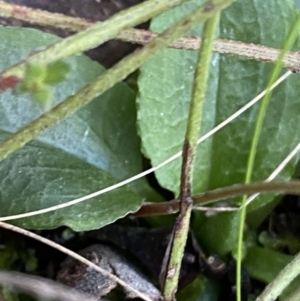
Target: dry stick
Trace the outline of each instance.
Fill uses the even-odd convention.
[[[0,3],[0,16],[4,18],[13,18],[22,21],[41,26],[47,26],[75,32],[88,28],[95,23],[82,18],[77,18],[40,10],[32,9],[25,6],[21,6],[7,3]],[[280,50],[260,45],[246,43],[230,40],[215,40],[213,50],[218,53],[235,55],[266,62],[275,62]],[[144,45],[156,37],[158,37],[156,33],[150,31],[134,29],[130,29],[122,31],[115,38],[125,41]],[[182,37],[171,44],[170,47],[179,49],[198,50],[201,43],[201,38],[197,37]],[[294,70],[298,70],[300,66],[300,57],[298,52],[290,52],[285,56],[284,63],[285,66]]]
[[[193,201],[193,209],[196,210],[200,206],[212,204],[221,200],[232,198],[245,194],[249,195],[255,193],[273,193],[278,192],[287,194],[291,194],[300,195],[300,180],[292,180],[288,182],[282,181],[260,182],[255,182],[248,184],[237,184],[212,190],[196,195],[192,197]],[[129,215],[135,217],[139,217],[155,215],[166,215],[178,213],[179,209],[179,203],[178,199],[174,199],[174,200],[166,202],[158,203],[145,203],[136,213]],[[231,209],[239,210],[239,207]],[[211,209],[210,207],[205,209]]]
[[[16,272],[6,271],[0,271],[0,285],[3,286],[14,289],[33,296],[34,297],[39,297],[40,300],[45,300],[74,301],[100,301],[97,299],[92,297],[85,294],[80,293],[71,288],[67,287],[52,280]]]
[[[197,142],[199,135],[203,109],[203,105],[205,97],[209,73],[213,44],[216,28],[219,22],[219,11],[213,17],[205,22],[203,33],[203,42],[198,54],[198,60],[195,72],[192,95],[190,106],[185,139],[182,152],[182,164],[181,175],[180,194],[179,198],[180,202],[180,213],[175,223],[172,240],[170,247],[170,256],[166,272],[163,290],[163,294],[166,301],[175,300],[175,294],[177,290],[182,258],[183,256],[190,224],[190,219],[193,202],[191,194],[194,164],[196,155],[197,146]]]
[[[205,205],[213,203],[222,200],[239,196],[245,194],[250,194],[258,192],[260,193],[262,192],[266,193],[267,192],[278,192],[296,194],[300,194],[300,180],[292,180],[288,182],[282,181],[260,182],[255,182],[248,184],[238,184],[209,191],[193,196],[194,203],[194,207],[197,208],[197,205]]]
[[[150,298],[137,290],[133,288],[125,282],[116,276],[110,273],[104,269],[88,260],[82,256],[56,243],[52,241],[29,231],[16,226],[11,225],[6,223],[0,222],[0,227],[13,231],[34,239],[52,247],[73,258],[92,268],[116,282],[127,290],[132,292],[140,298],[146,301],[152,301]]]
[[[96,23],[82,18],[77,18],[68,16],[61,14],[44,11],[8,3],[0,2],[0,17],[7,18],[11,18],[32,24],[51,27],[73,32],[84,30]],[[227,54],[234,55],[265,62],[275,62],[280,52],[280,50],[260,45],[230,40],[221,40],[214,40],[213,51],[222,54]],[[144,45],[148,43],[152,40],[157,37],[157,33],[149,31],[136,29],[126,29],[119,33],[115,38],[124,41]],[[179,49],[194,50],[198,50],[201,44],[201,38],[191,36],[189,37],[182,37],[172,43],[169,47]],[[283,59],[284,66],[296,71],[300,69],[300,56],[298,52],[288,52]]]
[[[142,23],[163,12],[187,1],[188,0],[149,0],[126,10],[119,12],[104,22],[97,23],[90,27],[53,45],[34,53],[24,60],[9,68],[2,72],[0,75],[3,79],[9,76],[15,76],[23,80],[27,64],[30,63],[48,64],[66,57],[77,54],[95,47],[115,37],[122,30],[136,25]]]
[[[73,17],[59,13],[54,13],[38,9],[31,8],[26,6],[22,6],[14,4],[4,2],[0,2],[0,17],[8,19],[13,19],[36,25],[46,27],[51,27],[65,31],[76,32],[84,30],[93,25],[97,23],[82,18]]]
[[[135,213],[130,216],[135,216],[160,215],[173,214],[178,212],[179,204],[177,199],[168,202],[160,203],[144,203],[142,207]],[[300,142],[296,146],[286,157],[271,174],[263,183],[269,182],[275,179],[276,177],[294,157],[300,150]],[[201,200],[197,199],[199,195],[193,197],[194,210],[203,210],[207,211],[212,209],[209,207],[203,207],[203,205],[208,204],[210,200],[212,203],[222,199],[207,200],[207,199]],[[259,195],[259,193],[264,191],[259,191],[247,198],[246,207]],[[240,209],[238,208],[230,208],[214,208],[214,211],[235,211]],[[245,191],[244,190],[245,194],[250,194],[249,191]],[[272,186],[274,184],[276,185],[277,182],[272,182]],[[226,198],[234,196],[226,196]],[[284,192],[287,193],[294,193],[292,192]],[[199,201],[202,206],[199,206]],[[237,187],[235,184],[233,187]],[[230,189],[230,186],[226,188]],[[247,185],[244,187],[248,187]],[[219,188],[222,190],[223,188]]]

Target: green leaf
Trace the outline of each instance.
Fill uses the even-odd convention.
[[[247,255],[243,263],[249,274],[252,278],[263,282],[267,284],[271,282],[275,279],[279,273],[287,265],[292,261],[293,257],[279,252],[268,249],[266,249],[256,246],[252,246],[247,251]],[[300,281],[300,276],[297,276],[291,283],[283,292],[279,300],[285,300],[285,296],[286,297],[293,292],[299,287]]]
[[[26,82],[25,85],[30,87],[30,85],[36,82],[42,82],[45,80],[47,73],[47,69],[45,65],[35,64],[28,64],[26,69],[24,82]]]
[[[40,85],[36,90],[31,92],[30,94],[33,99],[38,102],[44,104],[48,104],[51,102],[51,98],[52,94],[51,93],[51,89],[48,87],[44,85]]]
[[[119,84],[56,126],[47,130],[35,141],[30,143],[0,163],[0,185],[1,189],[0,200],[1,216],[17,214],[45,208],[59,204],[104,188],[138,173],[142,171],[142,158],[140,152],[140,142],[136,132],[135,94],[124,84]],[[76,230],[86,230],[98,228],[110,223],[123,216],[138,209],[145,198],[156,199],[156,195],[149,187],[144,178],[128,186],[62,210],[32,217],[13,221],[14,223],[23,227],[39,229],[44,228],[48,229],[66,225]],[[26,56],[37,47],[43,47],[58,40],[57,37],[36,30],[0,27],[1,44],[0,49],[0,69],[3,70]],[[27,94],[16,95],[13,91],[6,91],[0,95],[0,139],[2,140],[26,125],[44,113],[39,105],[31,100]],[[83,56],[77,56],[66,60],[72,70],[67,79],[53,88],[53,106],[74,93],[105,70],[102,66]]]
[[[70,70],[70,66],[63,61],[57,61],[47,66],[47,74],[45,79],[45,83],[53,85],[58,83],[64,80],[65,79],[67,74]]]
[[[300,0],[294,0],[296,5],[297,5],[298,9],[300,8]]]
[[[169,49],[160,53],[153,59],[142,67],[139,82],[140,95],[138,99],[138,123],[144,154],[151,159],[152,165],[157,165],[181,149],[185,133],[188,109],[190,99],[196,53],[191,51]],[[226,55],[215,54],[211,64],[210,78],[203,115],[201,135],[206,133],[239,109],[263,90],[266,86],[272,66],[269,64]],[[194,172],[193,193],[198,193],[210,189],[243,182],[245,177],[245,170],[258,106],[256,105],[212,137],[198,147],[197,158]],[[265,180],[300,140],[299,98],[300,88],[298,84],[299,79],[297,75],[289,78],[275,90],[269,106],[257,152],[253,176],[253,180]],[[239,0],[223,12],[220,19],[219,38],[238,40],[243,42],[261,44],[272,47],[281,48],[283,42],[298,13],[292,1],[274,0],[267,4],[258,0]],[[193,226],[199,239],[205,240],[210,251],[225,253],[230,251],[235,246],[229,243],[224,247],[223,242],[208,233],[222,233],[228,241],[235,242],[237,237],[237,217],[232,213],[223,213],[209,219],[198,213]],[[179,189],[181,159],[178,159],[155,173],[161,185],[178,195]],[[160,31],[175,20],[189,11],[203,1],[193,0],[154,19],[151,25],[151,30]],[[259,208],[272,200],[273,196],[259,198],[249,207],[250,211]],[[280,175],[281,180],[290,178],[294,171],[295,159]],[[189,34],[199,35],[200,27]],[[300,40],[294,48],[299,49]]]
[[[178,292],[177,297],[176,295],[177,300],[182,301],[215,301],[219,299],[220,291],[220,287],[216,281],[210,278],[205,277],[201,274],[198,278],[182,290]]]

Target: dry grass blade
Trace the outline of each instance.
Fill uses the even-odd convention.
[[[272,180],[276,178],[276,177],[284,168],[294,157],[300,150],[300,142],[290,153],[279,165],[273,172],[266,180],[266,182],[272,181]],[[253,202],[255,198],[260,194],[258,193],[249,197],[246,202],[246,206],[247,206],[252,202]]]
[[[70,250],[56,243],[29,231],[12,225],[6,223],[0,222],[0,227],[13,231],[34,239],[43,243],[58,250],[63,253],[83,263],[101,273],[116,282],[127,290],[132,292],[140,298],[146,301],[152,301],[149,297],[141,293],[135,289],[130,286],[119,278],[115,276],[93,263],[85,258]]]
[[[96,299],[80,293],[75,291],[73,289],[69,288],[51,280],[25,274],[14,272],[8,272],[0,271],[0,285],[11,288],[14,290],[34,296],[38,297],[42,300],[46,299],[50,300],[69,301],[80,301],[84,300],[89,301],[97,301]]]
[[[0,2],[0,17],[5,18],[11,18],[28,23],[40,26],[51,27],[71,32],[77,32],[86,29],[96,23],[85,19],[72,17],[57,13],[53,13],[18,5]],[[251,59],[268,62],[275,62],[280,52],[280,50],[265,46],[231,40],[216,40],[213,47],[213,51],[222,54],[227,54],[245,57]],[[116,36],[116,39],[137,44],[144,45],[148,43],[152,40],[157,37],[156,33],[150,31],[135,29],[131,29],[125,30]],[[201,44],[201,38],[191,36],[180,38],[171,44],[170,47],[179,49],[198,50]],[[284,66],[293,70],[300,70],[300,56],[298,52],[288,52],[283,61]]]

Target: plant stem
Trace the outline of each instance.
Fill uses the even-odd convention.
[[[9,3],[4,2],[0,2],[0,17],[8,19],[13,19],[32,24],[45,27],[51,27],[65,31],[76,32],[84,30],[93,25],[97,23],[97,22],[90,21],[83,18],[74,17],[66,15],[59,13],[54,13],[47,11]]]
[[[250,195],[256,193],[269,193],[273,192],[276,193],[280,193],[300,195],[300,180],[292,180],[288,182],[282,181],[260,182],[255,182],[248,184],[235,184],[231,186],[224,187],[212,190],[196,195],[192,197],[193,201],[193,209],[197,211],[197,206],[209,205],[217,202],[221,200],[228,199],[243,195],[245,194]],[[129,215],[135,217],[165,215],[174,214],[179,212],[179,199],[175,199],[170,201],[158,203],[144,203],[140,209],[135,213]]]
[[[249,184],[238,184],[209,191],[193,196],[193,209],[197,210],[197,206],[209,205],[218,201],[239,196],[246,194],[250,195],[254,193],[273,192],[300,195],[300,180],[292,180],[288,182],[281,181],[263,182],[256,182]],[[140,209],[135,213],[129,215],[136,217],[156,215],[165,215],[179,213],[179,199],[175,199],[171,201],[158,203],[144,203]],[[33,216],[65,208],[74,204],[74,203],[67,202],[62,204],[38,210],[5,217],[0,217],[0,222]]]
[[[272,92],[271,87],[279,76],[282,66],[282,61],[286,53],[293,45],[296,38],[298,34],[298,29],[300,25],[300,18],[298,17],[293,25],[280,53],[280,54],[269,79],[265,95],[261,102],[256,122],[255,127],[248,158],[245,180],[246,185],[251,182],[252,172],[253,172],[256,153],[257,148],[262,128],[263,122],[270,99]],[[245,195],[242,199],[240,219],[237,251],[236,278],[236,283],[237,301],[241,301],[241,272],[242,254],[243,236],[243,232],[246,216],[246,204],[247,196]]]
[[[204,4],[163,32],[158,37],[143,48],[128,56],[120,62],[97,78],[74,95],[69,97],[63,102],[53,108],[47,113],[41,116],[0,144],[0,162],[10,154],[20,148],[43,132],[46,129],[56,124],[67,117],[116,84],[121,81],[138,68],[156,53],[160,50],[164,48],[177,38],[189,30],[210,17],[217,11],[229,5],[234,0],[220,0],[214,2],[214,6],[212,10],[208,11],[205,10],[207,3]]]
[[[95,23],[82,18],[77,18],[61,14],[45,11],[33,9],[25,6],[21,6],[4,2],[0,2],[0,17],[5,18],[11,18],[32,24],[62,29],[66,31],[75,32],[83,30],[95,24]],[[227,54],[234,55],[265,62],[275,63],[280,53],[280,50],[265,46],[231,40],[224,40],[220,39],[214,41],[213,51],[222,54]],[[145,45],[157,36],[157,33],[145,30],[130,28],[131,29],[126,29],[117,34],[115,38],[127,42]],[[198,50],[201,44],[201,38],[192,36],[186,36],[178,39],[172,43],[169,47],[180,49],[193,50]],[[298,52],[287,52],[283,60],[283,65],[292,70],[300,70],[300,56]]]
[[[193,88],[187,125],[187,129],[183,148],[180,193],[180,213],[175,223],[169,259],[163,291],[163,294],[166,301],[170,301],[175,299],[175,294],[177,290],[179,276],[181,267],[181,263],[188,234],[193,201],[191,195],[194,163],[202,116],[203,104],[205,97],[213,46],[213,42],[215,37],[215,33],[219,20],[219,11],[215,15],[205,22],[203,32],[203,42],[198,54],[198,60],[195,72]]]
[[[274,301],[291,282],[292,280],[300,274],[300,253],[298,253],[294,258],[278,275],[265,289],[262,293],[255,301]]]
[[[9,68],[0,74],[3,78],[10,76],[16,76],[21,80],[24,76],[25,69],[27,63],[33,63],[48,64],[66,57],[74,55],[95,47],[113,38],[122,30],[136,25],[142,23],[163,12],[187,1],[187,0],[150,0],[116,14],[106,21],[101,23],[97,23],[89,28],[44,49],[34,53],[25,60]]]

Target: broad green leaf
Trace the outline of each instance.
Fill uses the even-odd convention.
[[[243,263],[252,277],[256,279],[265,283],[270,283],[285,266],[291,261],[293,257],[289,255],[283,254],[279,252],[269,249],[262,248],[257,246],[253,246],[246,250],[247,254]]]
[[[263,282],[267,284],[273,281],[282,269],[291,262],[293,258],[293,256],[288,255],[269,249],[262,248],[257,246],[251,246],[247,251],[247,255],[243,263],[252,278]],[[291,283],[283,292],[280,297],[280,300],[285,300],[287,296],[293,292],[299,287],[300,281],[300,276],[297,276]]]
[[[160,53],[142,67],[139,82],[140,95],[138,99],[138,123],[144,154],[151,159],[152,164],[156,165],[181,150],[185,132],[196,54],[192,51],[168,49]],[[244,182],[248,155],[258,108],[256,105],[212,137],[198,147],[196,164],[194,172],[193,193],[198,193],[206,190]],[[204,108],[201,135],[206,133],[239,109],[265,88],[272,65],[242,58],[215,54],[211,63],[210,79]],[[293,75],[275,90],[267,113],[258,149],[253,176],[253,180],[265,180],[300,140],[300,128],[299,75]],[[219,38],[230,39],[280,48],[298,13],[292,1],[277,0],[265,2],[257,0],[239,0],[222,13],[219,28]],[[197,214],[194,226],[197,237],[205,242],[205,246],[209,251],[224,254],[233,248],[237,238],[237,215],[224,213],[211,218]],[[161,185],[179,195],[179,186],[181,158],[157,171],[156,175]],[[201,0],[194,0],[154,19],[151,25],[151,30],[160,31],[178,18],[194,8],[196,4],[200,4]],[[273,199],[269,196],[260,198],[251,205],[249,211],[259,208]],[[294,161],[279,176],[283,179],[289,179],[294,171]],[[226,247],[220,239],[210,233],[222,233],[222,237],[226,239]],[[201,27],[189,33],[193,35],[200,35]],[[294,48],[299,50],[299,40]]]
[[[1,216],[17,214],[49,207],[93,192],[136,174],[142,171],[142,158],[140,152],[140,142],[136,132],[135,94],[124,84],[119,84],[59,124],[43,133],[36,141],[30,143],[0,163],[0,200]],[[14,223],[24,227],[37,229],[46,228],[53,228],[65,225],[69,226],[76,230],[86,230],[98,228],[112,222],[128,213],[138,209],[144,198],[151,197],[155,199],[156,195],[148,186],[145,180],[141,180],[128,187],[123,187],[110,193],[71,207],[59,211],[20,220],[15,220]],[[35,49],[58,41],[57,37],[35,30],[30,29],[10,28],[0,27],[1,43],[0,48],[0,71],[22,59]],[[25,94],[18,95],[11,91],[6,91],[0,95],[0,136],[2,140],[26,125],[43,113],[42,108]],[[54,105],[62,101],[68,96],[73,94],[105,70],[102,66],[83,56],[77,56],[66,60],[72,69],[66,80],[54,87]]]
[[[197,278],[190,284],[182,290],[178,292],[177,297],[176,295],[177,300],[182,301],[214,301],[219,299],[220,291],[220,286],[215,279],[205,277],[204,275],[201,275]]]

